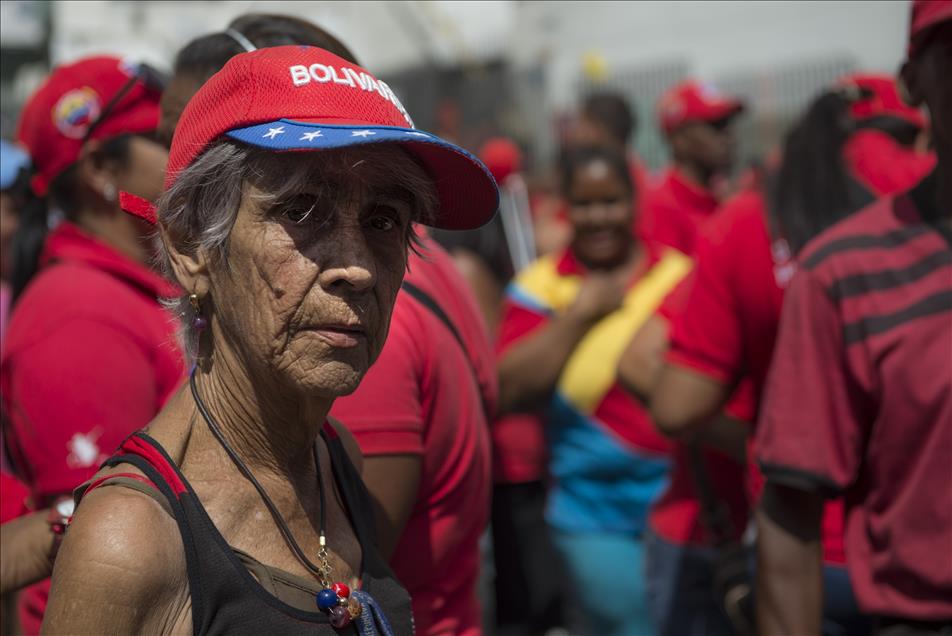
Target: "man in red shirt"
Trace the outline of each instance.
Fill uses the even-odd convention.
[[[116,193],[125,189],[153,199],[161,188],[168,152],[147,136],[155,130],[159,114],[159,93],[141,69],[115,57],[94,57],[57,68],[25,105],[18,127],[18,140],[30,151],[36,170],[32,186],[65,213],[66,219],[46,238],[37,273],[16,303],[6,334],[0,365],[3,409],[10,422],[5,440],[18,475],[29,486],[34,505],[45,508],[93,475],[100,465],[128,434],[148,423],[182,380],[185,366],[177,341],[175,319],[159,305],[158,298],[176,295],[171,285],[148,267],[150,228],[120,210]],[[37,633],[45,604],[46,584],[27,592],[22,626],[27,633]]]
[[[479,572],[479,539],[489,518],[492,472],[487,409],[494,409],[496,398],[495,355],[474,296],[447,253],[423,233],[420,254],[411,253],[404,289],[396,301],[388,339],[381,355],[353,395],[336,401],[331,413],[353,433],[364,455],[363,478],[378,500],[378,542],[400,580],[411,594],[417,634],[425,635],[448,634],[475,636],[483,632],[476,586]],[[433,308],[424,303],[431,301],[444,313],[458,333],[461,343]],[[430,300],[425,302],[407,291],[407,283],[422,291]]]
[[[667,138],[672,156],[672,163],[659,185],[649,190],[643,200],[641,230],[646,239],[673,247],[687,254],[693,254],[697,232],[700,225],[715,212],[719,202],[714,190],[716,180],[730,170],[734,157],[735,142],[731,125],[736,116],[744,110],[744,104],[737,98],[723,96],[707,85],[694,81],[687,81],[671,88],[662,97],[659,103],[660,125]]]
[[[804,248],[788,291],[756,443],[756,453],[767,481],[758,517],[758,621],[761,634],[817,633],[820,597],[818,532],[823,498],[842,493],[846,502],[846,560],[860,607],[877,617],[880,634],[942,633],[952,629],[952,521],[949,440],[952,435],[952,235],[952,86],[946,76],[952,62],[952,0],[913,3],[909,56],[901,74],[914,103],[925,103],[930,111],[938,160],[935,172],[908,193],[881,200],[824,232]]]

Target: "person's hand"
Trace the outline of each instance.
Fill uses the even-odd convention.
[[[578,295],[569,310],[573,315],[587,322],[594,322],[621,307],[625,294],[629,275],[629,271],[593,272],[583,282]]]

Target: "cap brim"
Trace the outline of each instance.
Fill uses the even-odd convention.
[[[232,130],[225,134],[232,139],[258,147],[276,151],[325,150],[372,144],[399,144],[417,158],[434,181],[440,204],[435,220],[429,224],[436,228],[457,230],[476,229],[492,219],[499,207],[499,195],[495,181],[486,166],[475,156],[463,149],[427,132],[408,128],[356,124],[334,125],[296,121],[283,119]]]
[[[707,115],[704,121],[715,122],[734,117],[743,113],[746,109],[744,102],[737,100],[728,100],[711,106]]]

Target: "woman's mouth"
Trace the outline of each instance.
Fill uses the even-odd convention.
[[[366,330],[361,326],[331,325],[321,325],[307,329],[315,333],[330,346],[337,348],[352,348],[358,346],[366,340]]]

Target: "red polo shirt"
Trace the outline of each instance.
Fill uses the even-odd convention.
[[[666,173],[660,183],[653,187],[649,187],[643,200],[640,212],[640,226],[642,235],[649,241],[672,247],[690,255],[694,253],[697,234],[700,226],[717,211],[718,201],[712,192],[690,180],[676,169],[671,167]]]
[[[406,279],[430,295],[450,318],[466,344],[465,352],[439,317],[406,293],[400,292],[394,310],[389,335],[382,353],[352,396],[336,400],[331,413],[353,432],[365,456],[408,454],[421,456],[422,470],[417,502],[391,560],[394,571],[411,594],[417,634],[481,634],[481,614],[476,590],[479,567],[479,538],[488,523],[492,480],[489,431],[480,396],[493,406],[497,397],[494,351],[473,294],[445,251],[429,238],[424,238],[423,258],[412,253]]]
[[[793,265],[780,245],[772,243],[766,224],[766,212],[762,196],[754,191],[735,196],[707,225],[698,243],[695,278],[684,306],[673,321],[668,361],[728,385],[745,378],[749,380],[751,393],[746,415],[737,413],[743,419],[755,420],[769,369],[783,297],[783,289],[793,272]],[[696,519],[698,503],[683,453],[676,467],[671,489],[652,516],[656,530],[669,540],[694,541],[698,538]],[[737,484],[743,483],[743,477],[738,477],[738,466],[714,455],[710,460],[713,487],[735,512],[744,511],[736,491]],[[842,546],[842,509],[839,502],[832,502],[825,513],[823,542],[825,562],[845,563]],[[752,501],[759,497],[760,477],[751,473],[748,484]],[[674,514],[683,509],[681,517]]]
[[[934,190],[883,199],[822,233],[802,251],[799,270],[788,291],[774,364],[770,374],[757,440],[758,458],[768,480],[827,493],[843,493],[846,503],[846,549],[851,580],[860,606],[867,612],[916,620],[952,620],[952,296],[952,231],[946,237],[925,220],[913,196],[929,197]]]
[[[184,360],[176,338],[176,320],[157,303],[157,297],[176,295],[176,288],[151,270],[135,262],[66,221],[48,235],[41,261],[42,268],[16,304],[5,337],[0,367],[3,407],[9,419],[6,441],[19,475],[24,479],[37,506],[46,506],[56,495],[67,494],[90,477],[128,434],[148,424],[184,378]],[[26,634],[38,633],[49,587],[47,581],[28,589],[21,598],[21,624]]]
[[[0,384],[3,390],[3,405],[11,423],[7,440],[17,470],[39,500],[70,492],[97,471],[99,465],[129,433],[147,424],[181,382],[185,365],[176,337],[176,320],[158,304],[157,297],[175,295],[175,288],[158,275],[66,221],[49,234],[41,261],[42,269],[23,294],[13,312],[0,359]]]

